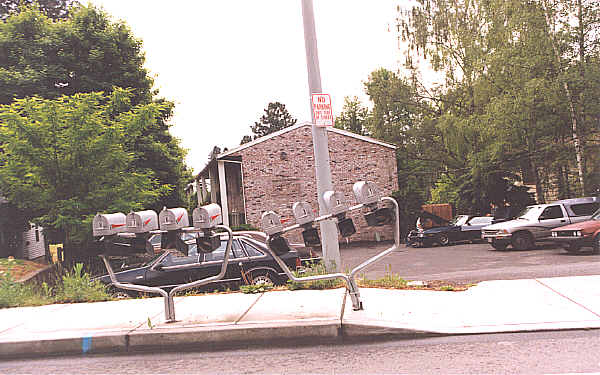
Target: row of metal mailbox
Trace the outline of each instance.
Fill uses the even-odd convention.
[[[179,230],[190,226],[187,209],[183,208],[165,208],[157,215],[156,211],[150,210],[132,212],[126,215],[122,213],[98,214],[93,218],[93,237],[105,236],[109,236],[124,232],[129,233],[145,233],[156,230],[169,231]],[[210,228],[222,223],[221,208],[215,204],[209,205],[194,209],[192,215],[194,227],[202,229],[206,228]]]

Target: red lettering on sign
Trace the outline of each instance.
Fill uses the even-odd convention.
[[[177,219],[176,222],[179,223],[179,222],[182,218],[184,214],[183,212]]]
[[[146,226],[151,220],[151,218],[147,219],[143,224],[143,226]]]

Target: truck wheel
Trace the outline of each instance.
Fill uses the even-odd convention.
[[[514,249],[519,250],[526,250],[534,247],[534,241],[530,233],[526,232],[519,232],[515,234],[514,233],[511,243]]]
[[[573,254],[579,254],[580,252],[581,247],[579,244],[575,243],[567,243],[569,244],[564,244],[563,247],[568,253]]]
[[[506,242],[502,242],[494,240],[493,240],[491,244],[492,247],[496,250],[505,250],[507,246],[507,244]]]
[[[595,254],[600,254],[600,233],[594,237],[592,249],[592,253]]]
[[[445,246],[449,245],[450,241],[449,240],[448,235],[444,234],[440,234],[438,238],[438,242],[441,246]]]

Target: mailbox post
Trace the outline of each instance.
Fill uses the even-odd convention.
[[[316,218],[308,212],[311,206],[305,202],[298,202],[293,205],[293,210],[297,223],[288,227],[284,227],[278,214],[272,211],[264,212],[262,216],[262,227],[267,235],[267,248],[276,261],[290,279],[297,282],[306,282],[339,278],[344,280],[353,305],[353,310],[363,310],[363,305],[360,299],[360,293],[355,278],[356,274],[370,265],[375,263],[391,253],[400,250],[399,209],[397,202],[392,197],[382,197],[376,185],[371,182],[361,181],[353,186],[354,195],[359,204],[349,207],[344,197],[340,192],[330,191],[325,192],[323,199],[328,209],[329,213]],[[305,277],[296,277],[279,257],[290,250],[289,245],[282,235],[287,232],[299,229],[306,231],[308,226],[324,220],[337,219],[338,229],[342,235],[352,235],[355,231],[351,218],[345,218],[345,213],[358,209],[366,209],[365,218],[369,226],[379,226],[395,221],[394,236],[394,245],[373,257],[368,259],[352,270],[349,274],[337,273]],[[379,203],[383,201],[390,201],[395,209],[395,215],[385,207],[379,208]]]
[[[102,254],[99,255],[103,261],[108,272],[112,285],[118,288],[142,292],[158,294],[164,297],[165,317],[167,322],[175,322],[174,295],[180,291],[201,286],[224,277],[228,265],[233,239],[233,233],[229,227],[222,225],[221,208],[215,204],[194,209],[194,227],[188,227],[189,220],[187,212],[184,208],[163,209],[158,217],[154,211],[147,211],[133,212],[126,216],[122,213],[110,214],[97,214],[93,221],[93,237],[99,237],[103,245]],[[119,255],[132,255],[137,253],[146,252],[148,235],[156,233],[166,234],[178,238],[184,232],[196,232],[201,234],[196,238],[198,251],[209,253],[220,247],[220,236],[213,231],[219,228],[225,230],[228,234],[228,240],[222,265],[219,274],[203,279],[180,285],[167,291],[159,287],[155,287],[119,282],[106,256],[115,252],[114,240],[119,236],[129,236],[133,235],[144,240],[145,246],[140,245],[142,241],[135,241],[129,246],[119,247]],[[165,250],[154,265],[159,265],[163,259],[169,255],[171,251]],[[159,225],[160,230],[156,230]]]

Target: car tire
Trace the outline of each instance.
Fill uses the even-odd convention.
[[[491,246],[496,250],[504,250],[506,249],[508,244],[505,242],[503,242],[494,240],[491,242]]]
[[[581,249],[581,247],[579,244],[575,243],[569,243],[563,245],[563,249],[567,251],[568,253],[573,254],[579,254]]]
[[[438,238],[437,242],[442,246],[447,246],[451,243],[450,242],[448,235],[443,233],[439,235]]]
[[[271,271],[265,270],[256,270],[258,271],[253,271],[251,275],[251,284],[256,285],[260,285],[269,283],[270,284],[276,285],[278,280],[276,276]]]
[[[531,234],[527,232],[519,232],[514,234],[512,239],[511,242],[512,247],[517,250],[527,250],[533,248],[534,244],[534,241]]]
[[[595,254],[600,254],[600,233],[594,237],[592,248],[592,253]]]

